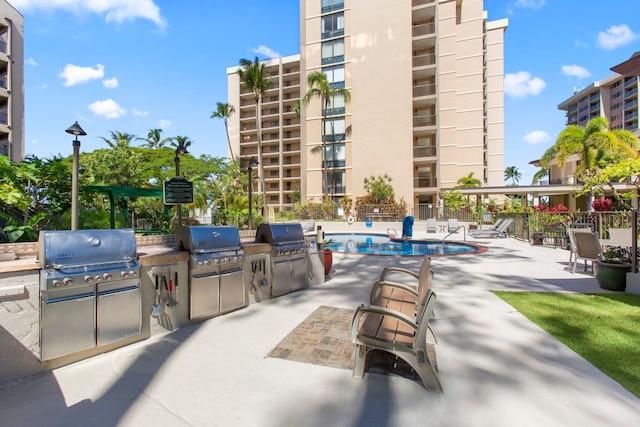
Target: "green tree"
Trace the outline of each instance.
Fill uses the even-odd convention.
[[[268,77],[265,66],[256,56],[253,62],[245,58],[239,60],[241,68],[238,71],[242,87],[247,90],[253,93],[256,106],[256,123],[258,152],[259,172],[259,180],[261,185],[263,206],[267,207],[266,193],[264,183],[264,167],[261,130],[261,102],[266,92],[273,84],[272,80]]]
[[[141,146],[151,148],[158,150],[158,149],[162,148],[173,139],[170,137],[162,138],[161,135],[164,130],[157,128],[153,129],[150,129],[148,133],[146,138],[137,137],[136,140],[142,141],[146,142]]]
[[[235,108],[232,104],[217,102],[217,109],[212,113],[210,118],[219,118],[223,119],[225,127],[228,144],[231,159],[234,160],[235,158],[233,154],[228,128],[228,120],[231,115],[235,112]]]
[[[504,174],[504,178],[508,180],[512,180],[512,186],[516,186],[519,181],[520,180],[522,175],[521,174],[516,166],[510,166],[505,169]]]
[[[482,181],[481,181],[473,176],[475,172],[471,172],[466,176],[464,176],[459,179],[458,179],[456,188],[474,188],[479,187],[482,185]]]
[[[560,133],[553,146],[546,151],[540,161],[542,167],[548,168],[551,161],[555,160],[560,167],[563,167],[570,155],[579,154],[581,159],[581,164],[576,172],[591,171],[596,159],[609,156],[610,160],[621,159],[625,157],[637,157],[638,139],[632,132],[620,129],[609,130],[607,118],[597,117],[590,120],[585,127],[569,125]],[[593,192],[589,191],[585,193],[587,201],[587,209],[592,211]]]
[[[345,105],[349,103],[351,98],[351,94],[349,90],[344,88],[334,87],[329,83],[326,74],[320,71],[316,71],[308,75],[307,82],[309,88],[301,101],[306,107],[314,97],[321,99],[322,117],[321,135],[322,143],[322,194],[324,195],[327,191],[328,182],[327,181],[327,160],[326,133],[327,111],[336,97],[343,97]]]
[[[136,136],[131,134],[117,131],[110,131],[110,138],[99,137],[108,144],[110,148],[115,149],[126,149],[130,148],[130,142],[136,138]]]
[[[549,176],[549,169],[543,167],[534,174],[531,184],[533,185],[537,185],[541,179],[542,179]]]
[[[386,175],[376,177],[372,176],[364,179],[364,188],[368,196],[372,197],[375,204],[379,204],[385,201],[393,201],[395,196],[393,187],[391,186],[392,178],[385,174]]]

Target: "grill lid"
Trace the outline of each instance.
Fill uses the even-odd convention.
[[[137,257],[137,253],[134,229],[109,229],[107,230],[79,230],[75,231],[67,230],[48,230],[40,232],[38,242],[38,259],[44,268],[57,268],[124,261],[134,261]]]
[[[192,253],[208,253],[206,252],[237,250],[241,249],[240,237],[238,228],[231,226],[184,226],[179,229],[177,240],[177,245],[179,249],[186,250]]]
[[[274,245],[281,245],[295,243],[299,244],[301,241],[304,245],[304,234],[302,226],[300,223],[286,223],[270,224],[265,223],[260,224],[256,232],[256,237],[255,241],[258,243],[268,243]]]

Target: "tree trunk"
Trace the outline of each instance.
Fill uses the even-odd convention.
[[[261,124],[261,98],[256,98],[256,114],[257,136],[258,153],[259,169],[259,179],[260,187],[262,195],[263,207],[263,218],[264,216],[264,212],[267,208],[266,194],[265,190],[264,181],[264,165],[262,147]]]
[[[230,138],[228,128],[228,121],[226,117],[224,120],[224,122],[228,144],[230,152],[230,156],[233,162],[235,159],[235,157],[233,155],[232,147],[230,142]]]

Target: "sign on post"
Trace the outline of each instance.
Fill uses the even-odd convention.
[[[166,205],[187,204],[193,203],[194,199],[194,191],[193,182],[188,181],[183,177],[174,177],[169,180],[164,182],[163,193],[164,202]]]

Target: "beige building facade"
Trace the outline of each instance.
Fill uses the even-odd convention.
[[[353,200],[365,194],[364,178],[387,174],[391,179],[397,201],[403,200],[410,205],[437,203],[439,190],[453,188],[459,179],[472,173],[487,186],[504,185],[504,71],[503,42],[508,20],[488,21],[482,0],[300,0],[300,54],[298,58],[297,93],[291,95],[299,99],[308,91],[306,76],[317,71],[323,72],[332,86],[347,88],[352,96],[348,104],[340,96],[332,99],[326,114],[325,130],[327,147],[324,157],[322,151],[323,115],[320,99],[314,99],[301,109],[301,115],[288,117],[288,99],[284,99],[282,87],[274,87],[266,97],[261,111],[279,111],[278,132],[263,131],[263,137],[281,138],[278,143],[265,139],[265,153],[279,145],[286,148],[286,129],[282,120],[291,119],[291,135],[300,135],[292,144],[300,151],[289,155],[291,173],[300,179],[290,181],[291,186],[299,185],[302,203],[322,200],[322,179],[323,165],[327,170],[328,192],[336,201],[347,195]],[[255,131],[254,100],[242,93],[235,67],[227,70],[229,85],[229,104],[240,105],[240,114],[229,123],[232,143],[244,164],[258,151],[251,146]],[[270,186],[270,172],[264,170],[268,203],[279,209],[290,209],[287,184]],[[268,61],[270,69],[276,68],[279,76],[288,68],[295,69],[294,56]],[[283,154],[274,152],[272,165],[275,179],[276,161],[285,162]],[[262,123],[269,125],[264,114]]]
[[[0,0],[0,154],[6,155],[13,161],[17,162],[23,160],[24,156],[24,58],[23,54],[24,46],[24,35],[23,16],[5,0]]]

